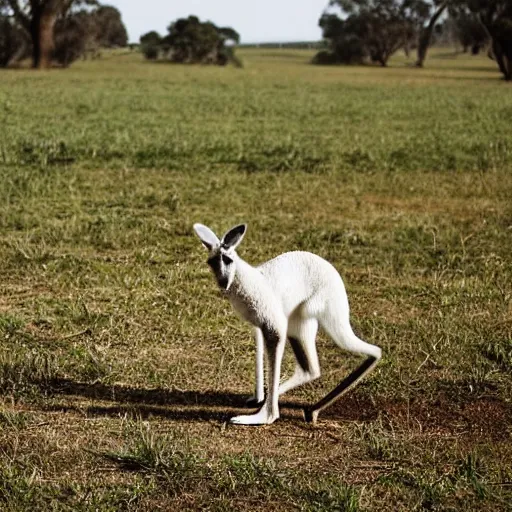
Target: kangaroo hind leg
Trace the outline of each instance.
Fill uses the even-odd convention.
[[[312,406],[305,408],[304,413],[306,421],[315,423],[318,417],[318,413],[330,405],[351,389],[370,372],[374,369],[381,357],[381,349],[358,338],[353,332],[348,319],[348,315],[340,321],[336,322],[334,316],[330,315],[325,318],[322,326],[330,337],[334,340],[336,344],[342,348],[351,352],[368,356],[363,363],[354,370],[344,379],[330,392],[324,397]]]
[[[280,395],[294,388],[316,379],[320,376],[320,369],[316,345],[316,336],[318,328],[318,323],[316,319],[312,318],[308,319],[293,319],[289,322],[288,333],[288,339],[293,350],[296,361],[295,373],[288,379],[279,385],[279,392]]]

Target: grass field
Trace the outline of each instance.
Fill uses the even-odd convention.
[[[437,50],[420,71],[397,57],[388,68],[310,66],[308,51],[247,49],[241,52],[244,69],[176,66],[143,62],[137,54],[119,54],[49,72],[1,71],[0,86],[0,511],[300,510],[319,511],[512,510],[512,93],[492,61]],[[333,262],[346,281],[355,332],[383,349],[384,359],[372,375],[323,414],[315,426],[303,422],[299,405],[321,397],[358,364],[358,358],[341,353],[322,335],[319,339],[322,379],[282,398],[281,419],[271,426],[248,428],[228,426],[225,419],[243,410],[244,399],[252,392],[254,351],[249,329],[220,297],[205,262],[206,255],[192,231],[193,222],[204,222],[220,233],[241,221],[250,226],[239,253],[254,264],[291,249],[311,250]],[[284,366],[286,375],[294,366],[288,350]]]

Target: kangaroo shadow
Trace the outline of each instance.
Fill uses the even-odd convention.
[[[53,383],[52,389],[55,394],[72,395],[98,400],[137,404],[146,404],[166,406],[176,405],[191,406],[197,406],[201,405],[212,406],[228,405],[234,407],[243,407],[247,397],[243,394],[213,391],[199,391],[155,388],[149,389],[118,385],[109,385],[101,383],[88,383],[78,382],[68,379],[59,379]]]
[[[164,417],[171,420],[198,421],[227,421],[233,414],[233,409],[247,408],[246,400],[249,396],[238,393],[214,391],[201,391],[157,388],[149,389],[118,385],[108,385],[101,383],[88,383],[76,382],[69,379],[58,379],[52,383],[51,389],[52,395],[59,395],[78,396],[103,402],[112,402],[112,405],[91,405],[85,408],[67,404],[47,406],[47,409],[63,411],[84,412],[88,415],[97,416],[116,416],[128,414],[146,418],[150,416]],[[302,403],[288,401],[282,404],[284,408],[299,409],[303,407]]]
[[[55,396],[62,395],[83,397],[100,403],[83,407],[70,404],[56,404],[46,406],[47,410],[72,411],[93,416],[119,416],[130,415],[146,418],[152,416],[161,417],[177,421],[210,421],[225,422],[239,410],[247,407],[247,394],[210,390],[204,391],[156,388],[149,389],[113,384],[76,382],[69,379],[57,379],[52,383],[50,393]],[[377,405],[364,394],[356,391],[338,401],[320,415],[326,419],[341,421],[373,421],[386,409]],[[303,409],[306,403],[291,397],[280,400],[280,414],[282,419],[297,420],[297,410]]]
[[[88,417],[100,417],[104,416],[113,417],[134,417],[143,419],[147,419],[153,417],[159,417],[167,419],[171,421],[212,421],[223,423],[227,421],[233,415],[225,411],[204,408],[194,409],[182,409],[152,405],[141,404],[125,403],[126,404],[104,405],[92,405],[84,408],[73,405],[51,405],[45,406],[45,410],[63,412],[71,412],[84,414]]]

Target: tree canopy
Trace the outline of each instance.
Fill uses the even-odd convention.
[[[318,63],[360,63],[370,60],[385,66],[390,56],[400,48],[407,48],[417,43],[418,52],[417,65],[422,67],[433,36],[442,19],[448,14],[455,29],[456,35],[465,49],[471,48],[473,53],[477,53],[490,41],[492,54],[506,80],[512,80],[512,0],[331,0],[329,6],[337,8],[338,13],[330,11],[323,14],[319,22],[328,48],[319,53],[314,60]]]
[[[240,64],[234,54],[234,47],[240,40],[239,34],[232,27],[218,27],[211,22],[201,22],[198,17],[192,15],[187,18],[181,18],[171,23],[168,28],[168,34],[162,38],[157,32],[152,31],[140,37],[140,41],[143,53],[149,59],[155,59],[159,56],[172,62],[181,63],[206,63],[224,65],[230,62]]]
[[[10,63],[17,54],[23,43],[31,53],[34,68],[51,67],[53,60],[66,65],[79,57],[89,46],[106,47],[127,45],[127,32],[122,22],[120,12],[114,7],[100,5],[97,0],[0,0],[0,13],[4,25],[6,18],[17,34],[24,33],[24,38],[0,38],[0,52],[11,54]]]
[[[506,80],[512,80],[512,0],[431,0],[431,5],[433,12],[431,19],[423,31],[419,41],[417,65],[422,66],[435,24],[446,10],[457,26],[458,36],[464,47],[472,46],[473,53],[477,53],[490,39],[492,52]]]
[[[390,56],[400,48],[407,46],[409,41],[414,38],[419,28],[424,22],[428,15],[428,4],[422,0],[331,0],[330,5],[339,8],[341,17],[333,13],[326,13],[320,19],[319,23],[323,31],[323,36],[328,44],[328,49],[317,56],[317,62],[347,63],[362,62],[368,59],[385,67]]]
[[[107,5],[101,5],[90,13],[92,24],[91,31],[97,44],[102,48],[125,47],[128,42],[128,37],[126,29],[122,21],[121,14],[117,8]]]

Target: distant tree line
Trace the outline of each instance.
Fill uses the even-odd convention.
[[[314,62],[319,64],[352,63],[374,62],[386,67],[389,58],[399,49],[404,49],[408,54],[411,49],[417,49],[416,66],[422,67],[433,39],[444,30],[449,30],[465,50],[476,54],[488,45],[490,49],[490,54],[496,61],[506,80],[512,80],[512,0],[331,0],[329,5],[339,12],[326,11],[318,21],[327,47],[316,55]]]
[[[67,67],[75,60],[88,53],[95,54],[102,48],[106,48],[126,46],[128,38],[126,29],[122,21],[120,12],[114,7],[100,4],[97,0],[0,0],[0,67],[13,65],[26,58],[31,57],[33,68],[49,68],[55,63]]]
[[[239,47],[246,48],[252,48],[275,49],[318,49],[323,48],[323,43],[320,41],[291,41],[289,42],[272,42],[254,43],[250,43],[240,44]]]
[[[160,59],[178,63],[195,63],[225,65],[231,62],[240,67],[241,63],[237,58],[234,51],[235,47],[240,41],[240,36],[235,30],[229,27],[218,27],[211,22],[201,22],[198,17],[192,15],[187,18],[181,18],[171,23],[168,28],[167,36],[162,36],[155,31],[148,32],[140,37],[141,50],[146,58],[152,60]]]

